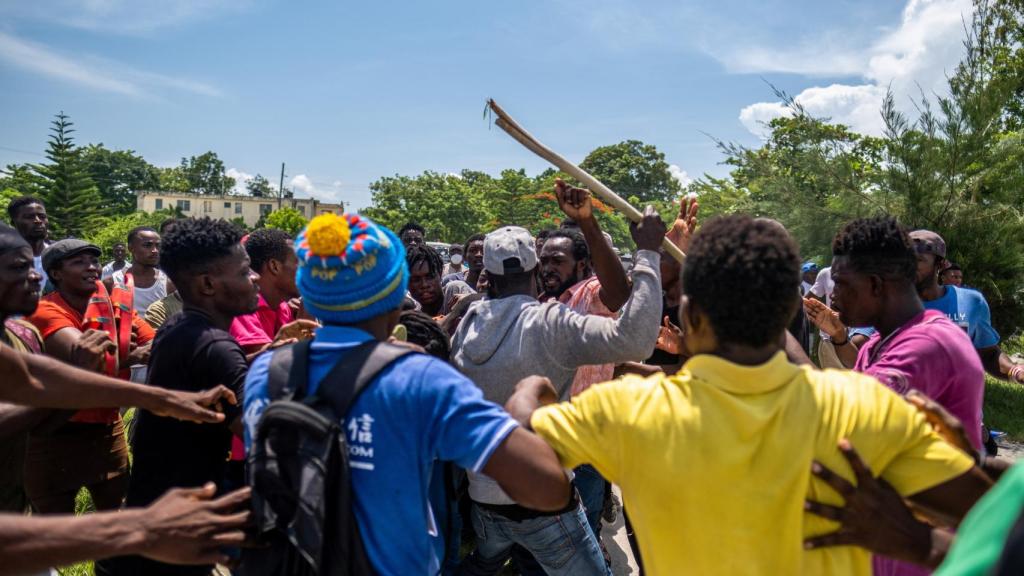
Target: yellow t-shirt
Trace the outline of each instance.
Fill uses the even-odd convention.
[[[841,497],[809,472],[814,458],[851,481],[855,476],[837,447],[838,440],[848,437],[866,463],[903,495],[915,494],[963,474],[974,465],[971,459],[939,438],[911,405],[870,377],[848,371],[820,371],[790,364],[781,352],[763,365],[747,368],[707,354],[692,358],[676,376],[628,377],[592,387],[569,402],[547,406],[533,413],[531,426],[554,448],[566,468],[590,462],[605,478],[619,485],[638,539],[646,571],[651,575],[706,574],[872,574],[869,553],[853,546],[804,552],[803,538],[835,530],[838,525],[802,511],[805,498],[841,505]]]

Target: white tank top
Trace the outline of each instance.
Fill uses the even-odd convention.
[[[156,273],[156,279],[153,285],[147,288],[140,288],[137,284],[134,288],[133,299],[133,308],[140,316],[144,316],[147,309],[151,304],[167,296],[167,275],[157,268]],[[124,278],[125,268],[114,273],[113,277],[115,282],[124,283]]]

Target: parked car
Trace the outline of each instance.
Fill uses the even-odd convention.
[[[449,263],[449,250],[450,244],[441,242],[426,242],[426,244],[434,248],[438,252],[442,259],[445,264]]]

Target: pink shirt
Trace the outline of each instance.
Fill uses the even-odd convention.
[[[260,345],[272,342],[278,331],[284,325],[293,321],[293,313],[287,301],[282,301],[275,309],[271,309],[261,293],[260,293],[256,312],[236,317],[232,322],[229,331],[241,346]]]
[[[601,284],[595,275],[579,282],[570,288],[558,299],[573,311],[579,314],[609,317],[616,317],[617,314],[608,309],[601,300],[599,295]],[[612,380],[614,375],[614,364],[580,366],[577,370],[570,391],[570,395],[574,396],[582,392],[594,384]]]
[[[877,332],[860,348],[854,370],[874,376],[884,384],[902,395],[912,389],[919,390],[937,402],[962,421],[971,442],[977,450],[981,448],[981,416],[984,387],[984,372],[979,357],[966,333],[942,313],[934,310],[926,310],[899,328],[884,341]]]
[[[984,387],[984,371],[977,353],[965,331],[952,322],[940,311],[926,310],[909,321],[885,339],[877,332],[860,348],[854,370],[871,375],[896,392],[903,394],[912,389],[919,390],[937,402],[962,421],[968,436],[975,449],[981,449],[981,416]],[[927,569],[907,563],[876,556],[873,560],[874,576],[923,576],[931,573]]]

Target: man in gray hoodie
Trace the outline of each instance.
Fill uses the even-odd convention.
[[[630,297],[617,319],[575,313],[558,302],[542,304],[537,301],[537,257],[534,241],[524,228],[506,227],[487,235],[484,245],[484,265],[490,280],[490,299],[473,304],[453,337],[453,364],[481,388],[486,399],[502,405],[512,394],[519,380],[536,374],[550,379],[561,400],[568,400],[575,370],[582,365],[639,361],[650,355],[658,338],[662,308],[659,247],[667,229],[654,208],[648,206],[641,223],[630,228],[638,248]],[[578,502],[559,513],[540,513],[520,507],[489,477],[470,473],[470,496],[473,501],[473,524],[478,536],[478,555],[481,564],[503,556],[514,543],[529,550],[549,575],[567,573],[571,566],[573,574],[608,573],[595,535],[588,525],[583,508]]]

